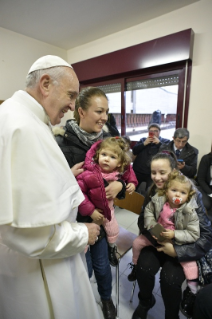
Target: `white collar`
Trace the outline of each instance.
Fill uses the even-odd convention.
[[[175,144],[173,144],[174,152],[176,152],[176,150],[179,150],[180,153],[183,149],[177,149],[175,146]]]

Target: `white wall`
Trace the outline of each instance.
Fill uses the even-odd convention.
[[[160,37],[187,29],[192,28],[195,34],[193,61],[190,101],[188,123],[188,128],[191,134],[190,143],[199,149],[199,161],[203,154],[210,153],[212,137],[212,82],[212,38],[211,34],[212,30],[212,21],[211,17],[212,9],[212,0],[202,0],[196,3],[136,26],[111,35],[73,49],[68,50],[68,62],[73,63],[84,60],[110,52],[141,43]]]
[[[35,60],[44,55],[50,54],[53,55],[57,55],[66,60],[67,60],[67,51],[40,41],[36,40],[2,28],[0,28],[0,100],[4,100],[10,97],[17,90],[25,88],[25,80],[28,70]]]

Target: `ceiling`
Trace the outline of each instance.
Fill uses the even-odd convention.
[[[13,31],[18,33],[50,44],[67,50],[101,38],[168,13],[198,1],[200,0],[56,0],[0,0],[0,27]]]

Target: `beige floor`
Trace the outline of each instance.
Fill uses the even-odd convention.
[[[133,301],[132,303],[129,302],[132,288],[132,282],[128,281],[127,277],[130,272],[128,264],[132,261],[132,249],[121,259],[120,266],[120,302],[119,300],[120,308],[119,319],[131,319],[133,313],[138,304],[138,285],[136,285]],[[115,212],[119,225],[123,227],[136,234],[138,234],[138,230],[137,223],[138,216],[126,210],[116,207]],[[159,281],[159,272],[156,277],[155,286],[153,292],[156,299],[156,303],[154,307],[149,311],[147,319],[165,319],[164,311],[164,307],[161,295]],[[112,267],[113,283],[113,289],[112,296],[115,304],[116,289],[115,280],[115,269],[116,268]],[[99,302],[99,296],[96,285],[95,281],[92,277],[91,282],[92,286],[96,300]],[[103,315],[100,309],[100,318],[98,319],[103,319]],[[180,313],[180,319],[185,319],[185,317]]]

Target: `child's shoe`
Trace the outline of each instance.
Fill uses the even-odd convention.
[[[135,265],[132,263],[130,263],[130,267],[132,270],[130,274],[128,276],[128,280],[132,282],[136,280],[136,271],[137,265]]]
[[[118,264],[118,260],[116,255],[117,251],[117,247],[116,245],[113,247],[109,245],[108,246],[108,253],[109,259],[111,266],[112,266],[116,267]]]
[[[188,287],[184,290],[183,294],[183,298],[180,305],[180,309],[184,316],[186,316],[188,318],[192,318],[193,314],[193,309],[196,297],[196,295],[192,293],[189,287]]]

